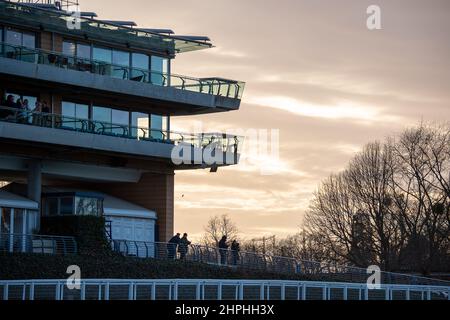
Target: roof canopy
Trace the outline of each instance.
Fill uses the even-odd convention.
[[[97,39],[105,42],[121,44],[130,47],[146,49],[167,56],[173,56],[179,53],[209,48],[213,46],[204,38],[192,38],[180,37],[168,34],[163,34],[157,31],[153,31],[130,27],[128,22],[120,22],[96,20],[85,16],[80,16],[75,19],[73,15],[65,11],[48,9],[12,2],[0,1],[0,19],[9,23],[24,26],[29,26],[72,36],[78,36],[87,39]],[[76,19],[78,19],[79,25],[75,24]]]
[[[6,191],[2,189],[0,189],[0,207],[7,208],[25,209],[32,210],[38,210],[39,206],[37,202],[30,200],[26,198]]]

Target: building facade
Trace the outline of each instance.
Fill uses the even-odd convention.
[[[209,38],[193,36],[177,36],[170,30],[140,28],[130,21],[107,21],[99,19],[95,13],[66,11],[75,2],[69,1],[0,1],[0,88],[2,99],[0,110],[0,180],[2,184],[0,195],[0,235],[10,249],[14,239],[39,233],[39,220],[46,216],[89,215],[104,215],[112,225],[112,239],[141,241],[167,241],[174,233],[174,175],[177,170],[209,169],[216,171],[217,167],[238,164],[240,137],[214,133],[187,133],[171,132],[172,117],[239,110],[245,83],[221,78],[197,78],[174,74],[171,69],[173,58],[185,52],[212,48]]]

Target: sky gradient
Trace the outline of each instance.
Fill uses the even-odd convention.
[[[221,169],[215,174],[204,171],[177,172],[175,183],[175,227],[177,232],[188,232],[194,240],[198,239],[209,216],[227,213],[237,224],[244,239],[273,234],[284,236],[297,232],[314,191],[325,177],[344,168],[353,155],[365,144],[399,132],[406,127],[420,122],[450,120],[450,44],[448,40],[450,29],[450,1],[382,0],[272,0],[268,1],[248,0],[210,1],[186,0],[132,0],[126,1],[80,0],[81,11],[96,11],[101,19],[133,20],[141,27],[172,28],[177,34],[210,36],[216,48],[179,55],[172,63],[172,72],[197,77],[217,76],[245,81],[247,84],[240,111],[220,114],[176,118],[172,120],[173,129],[189,131],[200,122],[205,132],[246,129],[280,129],[280,161],[269,163],[275,170],[274,175],[260,175],[262,161],[246,161],[244,165]],[[382,30],[369,31],[366,26],[366,8],[372,4],[380,5],[382,12]]]

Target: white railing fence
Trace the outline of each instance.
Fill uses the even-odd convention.
[[[81,280],[79,289],[70,290],[65,280],[30,280],[28,281],[0,281],[0,300],[211,300],[254,300],[258,301],[271,300],[450,300],[450,287],[430,286],[384,285],[377,289],[370,290],[366,284],[318,282],[278,281],[234,280]]]

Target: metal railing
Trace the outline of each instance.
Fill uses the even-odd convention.
[[[9,2],[16,2],[20,4],[27,5],[41,4],[46,5],[53,5],[56,7],[55,8],[67,10],[75,6],[78,6],[78,0],[6,0]]]
[[[221,266],[231,268],[253,270],[267,273],[278,274],[282,274],[288,276],[303,277],[314,280],[355,283],[366,283],[369,276],[367,269],[350,266],[335,265],[286,257],[274,256],[244,251],[222,250],[217,248],[199,245],[193,245],[185,246],[168,243],[154,242],[144,242],[124,240],[113,240],[111,244],[113,251],[119,252],[126,256],[141,258],[151,258],[165,260],[179,260],[205,263],[210,265]],[[382,271],[380,275],[382,284],[416,285],[450,286],[450,282],[416,275]]]
[[[33,49],[0,42],[0,56],[16,60],[38,64],[48,65],[60,68],[86,72],[127,80],[146,83],[159,86],[171,87],[176,89],[201,93],[235,99],[241,99],[245,87],[245,83],[233,80],[218,78],[197,78],[173,74],[162,73],[156,71],[136,68],[104,62],[92,59],[88,59],[65,55],[59,52],[48,51],[41,49]]]
[[[181,143],[185,143],[194,147],[203,148],[214,145],[216,150],[224,152],[238,154],[239,146],[243,139],[242,137],[218,133],[207,133],[195,134],[149,128],[137,127],[126,125],[65,116],[58,114],[45,113],[16,108],[11,108],[0,105],[0,121],[43,127],[68,130],[94,134],[105,135],[123,138],[172,144],[177,145]]]
[[[0,252],[7,253],[25,253],[40,254],[63,255],[71,255],[77,253],[77,244],[74,237],[64,237],[58,236],[36,235],[12,234],[6,234],[2,233],[0,236]]]
[[[79,281],[79,289],[70,290],[65,280],[0,281],[0,300],[206,300],[210,301],[219,300],[253,300],[257,301],[276,300],[449,300],[450,287],[430,286],[383,285],[376,289],[370,290],[367,284],[341,283],[326,282],[243,280],[209,280],[205,279],[193,280],[116,280],[87,279]]]

